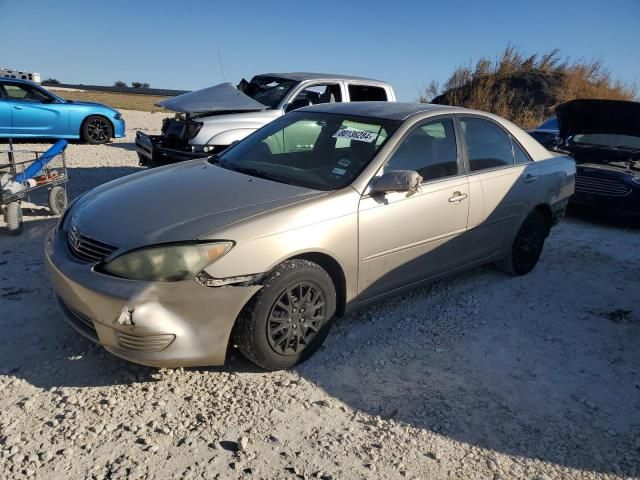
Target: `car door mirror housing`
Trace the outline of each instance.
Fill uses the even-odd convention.
[[[285,107],[285,113],[291,112],[291,111],[311,105],[310,101],[305,98],[301,98],[303,99],[297,99],[292,102]]]
[[[422,177],[417,172],[410,170],[392,170],[381,175],[383,176],[375,177],[370,184],[370,194],[381,194],[389,192],[413,192],[417,191],[422,181]]]

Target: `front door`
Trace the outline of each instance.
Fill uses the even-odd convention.
[[[397,192],[380,195],[363,195],[359,207],[359,292],[362,299],[368,299],[452,269],[465,263],[469,253],[463,242],[466,229],[470,198],[468,184],[456,143],[452,118],[441,118],[417,125],[406,137],[391,156],[382,171],[401,170],[416,170],[423,178],[421,189],[414,194]]]
[[[0,136],[5,137],[9,137],[11,133],[11,111],[10,107],[9,102],[5,100],[2,96],[2,91],[0,91]],[[0,89],[2,88],[0,85]]]
[[[18,136],[38,136],[42,137],[64,135],[68,116],[68,109],[66,105],[58,103],[43,91],[31,85],[18,83],[5,83],[4,88],[7,100],[10,107],[12,119],[12,133]]]

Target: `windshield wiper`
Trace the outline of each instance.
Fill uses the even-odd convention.
[[[219,155],[214,153],[208,157],[208,161],[213,165],[215,165],[217,164],[222,166],[223,161]]]
[[[288,178],[282,177],[265,172],[254,168],[238,166],[228,166],[229,169],[237,172],[252,176],[282,183],[290,184],[291,182]]]

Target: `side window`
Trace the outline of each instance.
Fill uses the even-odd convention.
[[[466,117],[468,118],[460,118],[464,137],[467,148],[469,160],[469,166],[471,171],[477,171],[505,166],[514,164],[512,146],[510,137],[501,128],[490,121],[478,118]]]
[[[384,171],[397,170],[412,170],[418,172],[425,181],[438,179],[459,174],[459,169],[457,159],[457,150],[453,123],[452,119],[448,118],[428,122],[414,129],[395,152],[385,167]]]
[[[42,103],[50,99],[49,97],[39,90],[27,85],[9,84],[5,84],[4,87],[8,99],[38,102]]]
[[[526,164],[531,162],[530,158],[513,138],[511,138],[514,155],[516,165],[517,164]]]
[[[388,100],[386,92],[384,88],[376,86],[372,86],[353,84],[349,84],[348,87],[350,102],[367,101],[386,101]]]
[[[309,105],[328,103],[341,102],[342,98],[340,86],[339,84],[318,84],[307,87],[303,90],[295,97],[294,101],[307,100]]]

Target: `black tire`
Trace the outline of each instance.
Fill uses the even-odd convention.
[[[542,252],[545,240],[548,235],[550,227],[543,213],[538,210],[534,210],[526,218],[517,234],[508,256],[496,264],[497,268],[504,272],[515,276],[519,276],[527,274],[536,266]]]
[[[21,206],[20,202],[15,201],[8,204],[4,210],[5,220],[7,224],[8,233],[11,235],[18,235],[22,232],[23,226],[23,222]]]
[[[99,115],[93,115],[86,118],[83,123],[81,129],[81,136],[84,141],[89,144],[101,144],[108,143],[113,136],[113,126],[107,118]]]
[[[65,210],[67,206],[67,197],[66,190],[61,186],[54,186],[49,192],[49,197],[48,199],[50,211],[52,215],[61,215]]]
[[[300,258],[284,262],[268,275],[263,283],[263,287],[243,310],[235,324],[232,336],[234,342],[245,357],[257,365],[268,370],[278,370],[291,368],[307,359],[321,346],[329,331],[336,309],[336,293],[334,284],[326,271],[315,263]]]

